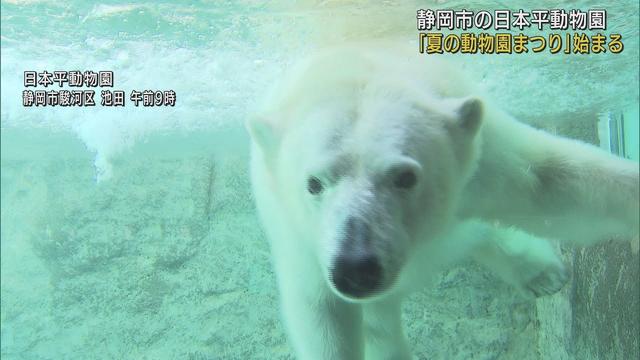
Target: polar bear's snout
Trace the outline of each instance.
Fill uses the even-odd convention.
[[[354,298],[363,298],[376,292],[381,287],[383,275],[383,268],[379,259],[376,255],[372,248],[371,241],[372,232],[369,224],[363,220],[355,217],[349,217],[345,223],[344,230],[338,254],[334,260],[330,275],[330,280],[337,290],[343,295]]]
[[[376,292],[379,288],[381,284],[382,272],[382,268],[377,257],[371,254],[366,253],[362,254],[356,254],[342,255],[336,259],[335,264],[331,272],[331,280],[338,291],[347,296],[355,298],[363,298]]]
[[[371,240],[371,226],[366,222],[351,215],[346,221],[344,233],[344,237],[342,240],[342,247],[349,252],[361,248],[366,251],[369,246],[370,248]]]

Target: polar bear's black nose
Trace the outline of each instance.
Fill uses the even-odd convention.
[[[361,298],[370,295],[380,288],[382,276],[382,268],[377,258],[372,255],[361,255],[357,256],[351,255],[341,255],[336,259],[335,264],[331,272],[331,279],[337,290],[346,295],[357,298]]]

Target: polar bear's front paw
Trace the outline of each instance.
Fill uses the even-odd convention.
[[[502,237],[498,237],[496,242],[498,250],[493,265],[504,277],[507,281],[513,284],[527,297],[539,297],[553,294],[561,289],[568,282],[568,273],[562,261],[550,243],[546,240],[513,228],[501,230]]]
[[[526,283],[524,286],[526,292],[534,297],[539,297],[553,294],[559,291],[567,282],[569,278],[565,267],[562,263],[550,265]]]

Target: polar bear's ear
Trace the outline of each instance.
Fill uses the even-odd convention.
[[[461,104],[457,108],[456,112],[458,116],[458,125],[465,130],[472,134],[475,134],[479,128],[482,121],[483,111],[483,107],[482,102],[479,98],[470,97],[462,100]]]
[[[252,116],[246,121],[245,125],[251,137],[256,144],[261,147],[263,151],[268,152],[273,151],[278,145],[279,139],[276,126],[268,117],[260,116]]]

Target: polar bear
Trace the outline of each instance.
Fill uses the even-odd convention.
[[[638,232],[639,172],[637,163],[614,157],[581,142],[557,137],[515,121],[478,95],[453,66],[392,44],[350,44],[322,50],[302,61],[273,91],[258,114],[246,122],[252,141],[251,171],[253,191],[261,221],[270,242],[286,328],[295,351],[301,359],[411,359],[411,354],[400,321],[400,302],[407,293],[420,287],[436,270],[470,255],[527,295],[540,296],[556,292],[568,279],[564,267],[546,239],[558,239],[588,244],[610,235],[635,236]]]

